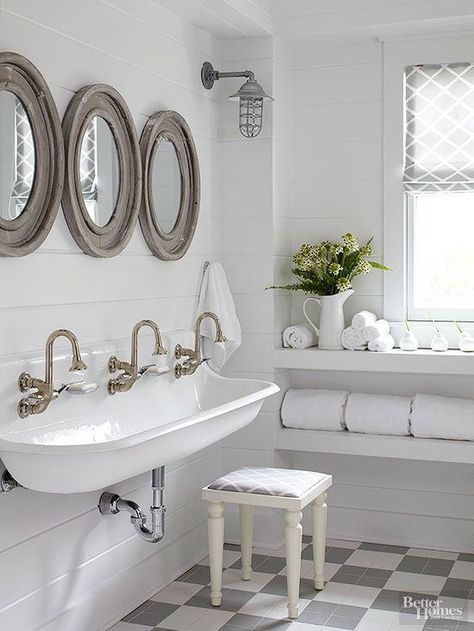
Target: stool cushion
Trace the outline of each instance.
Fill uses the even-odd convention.
[[[208,486],[209,489],[227,491],[297,498],[302,497],[306,491],[326,478],[327,474],[300,470],[256,467],[244,467],[223,476]]]

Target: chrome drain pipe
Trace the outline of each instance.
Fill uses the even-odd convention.
[[[151,528],[146,527],[147,517],[143,512],[139,504],[131,500],[123,499],[118,495],[113,493],[105,492],[101,495],[98,507],[101,514],[116,514],[122,511],[130,513],[130,520],[139,537],[145,541],[152,543],[157,543],[163,538],[165,529],[165,515],[166,509],[163,502],[164,490],[164,480],[165,468],[162,466],[152,470],[152,490],[153,494],[152,505],[150,506],[151,518]]]

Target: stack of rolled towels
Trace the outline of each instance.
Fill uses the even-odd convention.
[[[344,330],[342,336],[342,345],[348,350],[368,350],[376,352],[386,352],[393,349],[395,342],[393,337],[390,333],[390,326],[387,320],[382,319],[378,319],[374,313],[367,311],[362,311],[354,315],[352,319],[351,325]]]
[[[327,431],[348,431],[357,433],[462,440],[474,440],[474,400],[451,398],[416,393],[415,398],[389,395],[369,394],[332,390],[289,389],[284,398],[281,411],[282,424],[288,428]]]

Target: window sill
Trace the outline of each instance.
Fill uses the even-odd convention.
[[[426,349],[410,352],[403,351],[396,349],[386,353],[380,353],[365,351],[349,351],[345,350],[327,351],[314,347],[303,350],[291,349],[276,349],[273,355],[274,367],[299,370],[342,371],[354,372],[358,371],[373,372],[384,372],[467,375],[474,375],[474,353],[464,353],[455,350],[439,353]]]

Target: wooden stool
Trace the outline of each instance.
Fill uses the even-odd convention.
[[[314,585],[316,590],[321,590],[324,585],[324,572],[327,508],[325,491],[332,485],[332,476],[321,473],[285,469],[245,467],[220,478],[202,490],[202,498],[208,502],[208,526],[211,582],[211,605],[220,606],[222,598],[222,576],[224,533],[224,503],[233,503],[239,505],[242,566],[241,575],[242,580],[250,580],[252,575],[253,515],[255,506],[285,509],[285,532],[288,598],[288,618],[298,618],[298,609],[301,557],[302,531],[301,521],[303,508],[311,503],[312,507],[313,556],[314,560]]]

